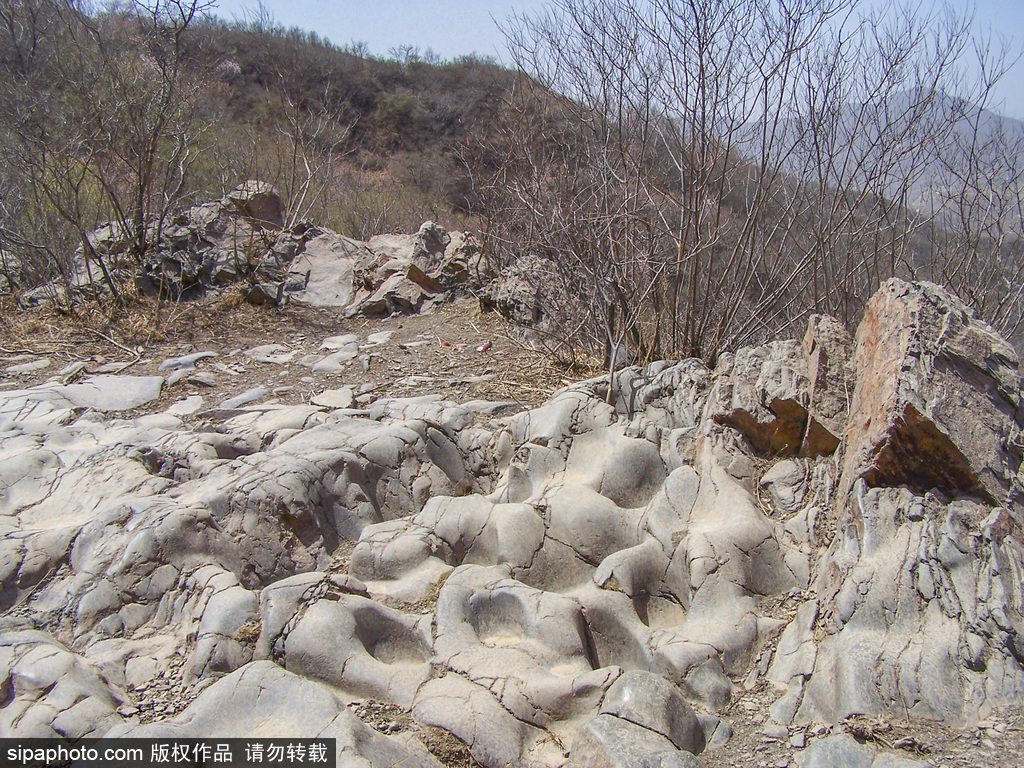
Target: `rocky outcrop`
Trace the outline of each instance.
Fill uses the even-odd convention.
[[[362,412],[324,406],[238,405],[215,420],[186,423],[170,412],[117,420],[37,392],[0,392],[0,484],[2,499],[0,669],[8,679],[3,735],[282,735],[312,731],[337,738],[339,765],[437,765],[428,734],[446,733],[481,766],[698,766],[709,749],[729,750],[729,720],[738,717],[737,701],[767,685],[774,691],[765,734],[808,721],[832,725],[853,714],[971,724],[1024,696],[1024,558],[1018,502],[1018,362],[1010,349],[935,286],[889,283],[874,300],[853,344],[834,320],[813,318],[807,339],[738,351],[712,371],[699,361],[663,362],[568,386],[541,407],[500,417],[487,402],[455,403],[426,398],[378,400]],[[838,736],[797,741],[801,764],[897,764],[889,747]],[[904,437],[910,407],[944,450],[919,462],[961,455],[972,482],[952,483],[943,472],[919,473],[907,457],[935,442]],[[442,281],[449,246],[423,230],[412,242],[417,270]],[[367,701],[395,715],[387,727],[358,720]],[[254,348],[249,356],[274,356],[281,350]]]
[[[957,723],[974,721],[1001,705],[1018,701],[1024,692],[1022,625],[1021,450],[1020,363],[1013,349],[955,298],[934,285],[892,281],[884,285],[868,306],[857,334],[856,383],[837,469],[841,472],[835,506],[836,531],[818,572],[817,626],[827,634],[819,643],[809,642],[809,626],[790,626],[800,649],[775,680],[788,685],[785,717],[832,720],[856,713],[892,713]]]
[[[69,298],[92,297],[109,291],[104,268],[118,281],[133,281],[140,292],[168,298],[189,298],[242,285],[244,297],[252,303],[278,305],[291,300],[317,306],[341,308],[347,317],[407,314],[428,310],[433,304],[490,277],[479,243],[470,233],[448,232],[434,222],[425,222],[414,235],[379,235],[364,243],[303,220],[286,227],[286,204],[270,184],[247,180],[223,198],[184,210],[146,233],[151,245],[146,254],[131,257],[127,233],[118,224],[106,224],[89,234],[90,253],[80,247],[74,256],[69,285],[50,284],[24,294],[20,301],[31,304],[63,292]],[[0,265],[0,275],[15,275],[12,257]],[[11,290],[11,282],[0,276],[0,292]]]
[[[774,342],[764,346],[722,355],[718,368],[718,384],[714,393],[712,417],[718,423],[732,427],[741,432],[756,452],[773,456],[799,455],[805,457],[832,454],[838,446],[848,419],[848,404],[854,381],[851,361],[853,342],[845,328],[834,318],[813,315],[802,344],[792,341]]]

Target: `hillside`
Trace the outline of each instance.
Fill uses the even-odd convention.
[[[472,196],[467,168],[460,158],[479,124],[489,122],[516,75],[484,59],[469,57],[450,62],[429,62],[414,58],[404,62],[354,53],[295,30],[209,21],[195,29],[193,58],[218,74],[217,93],[222,151],[231,152],[231,144],[239,134],[259,135],[265,164],[259,177],[279,187],[288,200],[293,198],[285,170],[274,168],[275,148],[286,157],[288,146],[274,145],[270,133],[284,125],[299,127],[303,146],[314,156],[329,150],[336,152],[338,167],[323,192],[324,202],[310,209],[310,217],[347,235],[364,238],[387,231],[414,230],[424,219],[452,217],[470,212]]]
[[[282,29],[265,20],[231,24],[193,13],[197,6],[168,6],[167,14],[149,18],[141,5],[88,14],[51,0],[29,0],[5,6],[0,33],[0,74],[4,83],[0,120],[1,184],[0,239],[2,283],[19,292],[58,274],[67,274],[73,253],[85,235],[109,220],[135,232],[131,252],[141,257],[149,246],[149,232],[185,207],[221,197],[247,178],[274,184],[288,203],[287,223],[307,219],[362,240],[383,232],[414,232],[425,219],[436,219],[448,226],[473,224],[473,195],[463,155],[477,126],[488,121],[509,89],[515,75],[489,62],[468,57],[455,62],[391,61],[347,51],[299,31]]]

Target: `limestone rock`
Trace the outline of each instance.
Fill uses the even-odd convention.
[[[365,243],[347,238],[307,221],[286,221],[286,205],[276,190],[265,182],[248,180],[220,199],[178,211],[164,221],[149,225],[150,247],[141,259],[127,257],[133,235],[119,223],[108,223],[89,233],[90,255],[81,246],[74,255],[70,279],[38,287],[19,298],[26,304],[40,303],[55,294],[73,300],[103,295],[110,290],[101,268],[92,253],[98,254],[115,279],[132,279],[141,292],[177,299],[224,291],[231,286],[252,304],[278,306],[292,300],[317,306],[343,308],[350,317],[426,311],[434,302],[489,277],[489,271],[480,269],[480,244],[468,233],[454,233],[455,238],[434,222],[425,222],[415,235],[380,235]],[[10,277],[19,272],[8,258],[8,269],[0,269],[0,289],[10,291]]]
[[[336,738],[336,764],[378,768],[399,765],[415,768],[438,768],[439,764],[424,750],[412,750],[403,742],[381,735],[359,721],[346,706],[346,702],[327,686],[298,677],[269,662],[254,662],[225,677],[204,691],[181,715],[161,723],[117,727],[106,735],[111,738],[269,738],[293,736]]]
[[[785,456],[795,454],[802,444],[806,430],[810,392],[806,358],[800,345],[794,341],[772,343],[763,347],[740,350],[733,355],[722,355],[717,372],[718,382],[710,402],[712,417],[718,423],[735,428],[747,438],[757,452],[773,456]]]
[[[577,768],[630,768],[635,765],[647,768],[700,768],[700,762],[690,753],[674,749],[672,743],[664,736],[620,718],[605,714],[601,714],[581,725],[572,744],[570,766]]]
[[[600,708],[601,714],[612,715],[655,732],[669,739],[675,748],[696,754],[704,749],[704,733],[695,714],[678,689],[659,675],[638,671],[630,671],[621,676],[608,691]]]
[[[869,488],[861,479],[853,489],[849,511],[839,519],[839,529],[823,561],[816,591],[821,597],[823,638],[812,647],[807,625],[786,629],[794,652],[772,670],[784,680],[790,674],[806,676],[806,685],[793,693],[800,702],[795,720],[837,720],[854,713],[919,717],[957,724],[975,721],[990,707],[1004,706],[1024,695],[1024,627],[1012,605],[1023,588],[1020,569],[1005,564],[1024,562],[1024,550],[1015,538],[984,542],[979,526],[988,510],[978,501],[964,499],[945,502],[934,496],[919,497],[906,488]]]
[[[352,387],[344,387],[342,388],[325,390],[312,397],[311,402],[315,405],[331,408],[345,409],[354,407],[355,401],[354,393]]]
[[[801,504],[807,488],[806,478],[804,469],[797,461],[789,460],[784,460],[777,463],[760,478],[760,486],[768,488],[774,505],[779,509],[785,512],[795,512]]]
[[[176,296],[195,294],[254,274],[265,254],[271,248],[283,225],[284,202],[274,188],[265,182],[245,181],[219,201],[203,204],[179,213],[168,221],[161,231],[161,236],[133,275],[140,290],[149,293]],[[112,246],[105,245],[98,249],[100,253],[110,254]]]
[[[158,369],[175,371],[184,370],[192,370],[196,367],[196,363],[206,358],[216,357],[218,353],[211,351],[202,351],[176,358],[167,359],[161,362]]]
[[[51,364],[50,358],[38,358],[26,362],[8,366],[4,369],[6,374],[24,374],[37,372],[48,368]]]
[[[1023,455],[1020,364],[1014,349],[956,298],[930,283],[909,284],[896,279],[888,281],[869,302],[857,334],[856,364],[857,380],[850,409],[850,423],[844,439],[840,496],[845,498],[859,477],[873,487],[906,485],[919,492],[938,489],[946,493],[975,493],[999,505],[1016,499],[1018,474]]]
[[[159,397],[165,380],[160,376],[146,376],[140,377],[128,376],[100,375],[91,377],[80,382],[59,387],[57,391],[75,406],[92,408],[101,411],[117,411],[133,409]]]
[[[291,299],[317,306],[344,306],[350,303],[355,293],[356,272],[363,265],[370,263],[373,257],[362,243],[326,231],[306,242],[302,251],[290,265],[286,279],[286,288]]]
[[[257,362],[269,364],[283,365],[292,361],[297,354],[296,350],[291,349],[287,346],[275,343],[260,345],[251,349],[245,350],[244,354],[251,359]]]
[[[847,768],[929,768],[933,763],[911,759],[895,754],[883,752],[871,744],[861,744],[848,734],[840,734],[814,740],[808,748],[801,753],[797,764],[802,768],[832,768],[836,766]]]
[[[220,403],[219,408],[226,410],[231,410],[256,401],[261,399],[268,394],[268,390],[261,387],[254,387],[225,400]]]
[[[0,715],[0,732],[6,737],[16,734],[23,737],[50,738],[61,736],[72,739],[101,736],[123,720],[117,711],[129,698],[124,691],[110,684],[95,667],[43,632],[28,630],[0,634],[0,676],[9,702]]]
[[[803,348],[808,361],[809,395],[809,417],[800,452],[803,457],[834,453],[845,431],[849,414],[849,406],[855,385],[855,374],[852,360],[854,345],[849,333],[839,321],[829,316],[814,315],[810,319],[803,341]]]

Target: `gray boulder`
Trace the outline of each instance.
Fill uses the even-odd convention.
[[[844,441],[840,495],[845,498],[860,477],[871,487],[906,485],[919,492],[937,489],[947,494],[968,493],[979,495],[994,506],[1017,501],[1020,466],[1024,453],[1020,363],[1014,348],[956,298],[930,283],[909,284],[896,279],[888,281],[869,302],[857,334],[856,366],[857,380],[850,408],[850,426]]]

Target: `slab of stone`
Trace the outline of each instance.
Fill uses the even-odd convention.
[[[231,376],[236,376],[244,372],[244,368],[237,365],[229,366],[223,363],[217,362],[211,366],[216,370]]]
[[[356,267],[360,263],[372,261],[372,257],[363,243],[342,236],[332,232],[325,232],[305,244],[304,251],[297,256],[290,266],[285,285],[298,285],[302,288],[292,293],[291,299],[316,306],[344,307],[351,302],[355,292]]]
[[[217,383],[216,377],[211,372],[201,371],[188,376],[187,381],[198,386],[209,387],[215,387]]]
[[[218,407],[225,410],[231,410],[259,400],[265,397],[268,393],[267,389],[260,387],[256,387],[245,391],[231,398],[225,400],[220,403]]]
[[[345,370],[344,364],[354,359],[358,356],[359,352],[358,344],[354,342],[350,342],[337,351],[313,364],[312,368],[312,372],[317,373],[339,373]]]
[[[333,351],[337,351],[353,343],[358,344],[358,336],[355,334],[344,334],[325,338],[319,348]]]
[[[35,372],[46,369],[51,365],[51,360],[45,357],[14,365],[9,366],[4,370],[9,374],[26,374]]]
[[[5,428],[17,424],[23,428],[30,425],[46,426],[61,423],[68,418],[76,406],[66,397],[57,391],[58,387],[41,386],[33,388],[0,392],[0,424]]]
[[[355,399],[352,387],[344,387],[340,388],[326,390],[314,396],[311,400],[312,404],[335,409],[345,409],[352,408],[355,403]]]
[[[367,344],[378,345],[387,343],[393,335],[394,331],[382,331],[374,333],[368,335],[366,339]]]
[[[72,378],[86,369],[87,365],[86,361],[76,361],[69,364],[60,370],[57,375],[65,384]]]
[[[786,456],[797,452],[803,442],[806,430],[809,398],[809,381],[807,373],[807,360],[801,345],[795,341],[779,341],[755,348],[743,348],[732,354],[722,354],[716,372],[718,379],[710,398],[709,409],[714,421],[740,431],[757,452],[773,456]]]
[[[173,404],[165,410],[165,413],[175,416],[185,416],[192,415],[201,410],[204,404],[204,398],[198,395],[194,395],[183,399]]]
[[[213,351],[202,351],[176,358],[165,359],[159,366],[159,370],[192,370],[196,367],[196,363],[201,360],[217,356],[217,353]]]
[[[798,676],[809,677],[813,671],[816,655],[816,647],[813,634],[814,624],[818,616],[818,601],[810,600],[803,603],[798,609],[793,619],[782,633],[772,664],[767,675],[768,679],[781,685],[788,685],[793,678]]]
[[[164,384],[163,376],[132,376],[98,375],[86,379],[79,383],[65,385],[55,389],[76,406],[92,408],[101,411],[116,411],[133,409],[158,398]]]
[[[271,344],[261,345],[244,351],[245,355],[257,362],[281,365],[291,362],[299,352],[280,344],[273,343]]]

